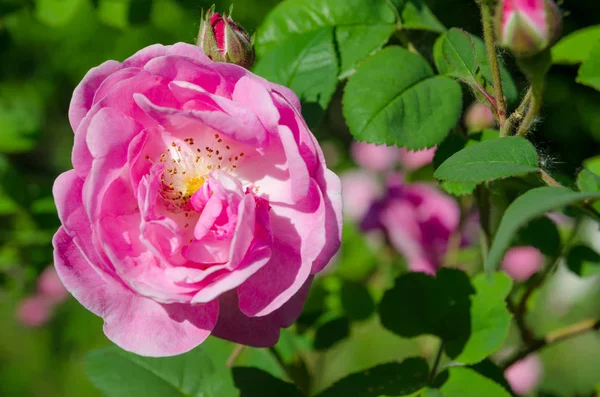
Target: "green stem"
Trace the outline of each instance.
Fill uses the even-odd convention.
[[[441,341],[437,352],[436,357],[431,370],[428,381],[429,385],[432,385],[434,381],[437,374],[438,369],[441,362],[441,359],[443,355],[444,348],[445,346],[443,341]]]
[[[492,7],[487,1],[480,1],[479,4],[482,18],[484,39],[488,56],[493,82],[495,98],[497,103],[497,114],[500,127],[502,128],[506,120],[506,102],[504,96],[500,71],[495,42],[494,28],[493,27],[494,23]]]
[[[231,353],[227,360],[226,365],[228,368],[232,368],[235,364],[237,360],[243,352],[245,350],[245,346],[240,344],[236,344],[234,349]]]
[[[539,87],[533,87],[533,94],[531,99],[531,103],[523,121],[519,127],[517,134],[519,136],[524,137],[530,129],[534,122],[542,107],[543,85],[544,84],[540,83]]]
[[[500,136],[503,137],[512,135],[512,130],[515,122],[519,122],[523,119],[525,110],[526,110],[533,96],[533,90],[530,86],[521,103],[517,109],[512,113],[500,131]]]

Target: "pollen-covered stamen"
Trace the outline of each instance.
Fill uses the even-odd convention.
[[[175,138],[166,142],[165,152],[161,154],[160,161],[164,168],[161,180],[160,196],[175,208],[184,210],[190,198],[201,188],[208,178],[209,174],[214,171],[222,171],[234,174],[240,162],[244,156],[243,152],[234,150],[235,144],[226,141],[219,134],[215,134],[207,140],[189,137],[183,139]],[[147,155],[147,160],[152,161]]]

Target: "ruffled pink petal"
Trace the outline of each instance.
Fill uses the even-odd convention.
[[[55,251],[55,265],[62,282],[78,301],[89,310],[105,319],[104,331],[107,337],[122,348],[140,355],[157,357],[181,354],[190,350],[204,341],[214,328],[218,315],[218,305],[216,301],[209,304],[192,306],[179,304],[164,305],[137,295],[119,284],[102,279],[92,268],[67,234],[60,228],[53,240]]]
[[[241,105],[253,111],[263,125],[271,134],[277,132],[277,127],[280,116],[278,111],[274,104],[271,96],[265,87],[259,83],[258,79],[247,76],[243,76],[236,84],[232,96],[232,100]]]
[[[159,75],[171,81],[181,81],[190,83],[200,87],[208,92],[213,93],[223,94],[223,90],[219,90],[222,80],[221,76],[209,66],[198,63],[191,59],[179,56],[165,56],[152,59],[144,66],[144,70],[156,75]]]
[[[108,61],[96,67],[89,70],[83,79],[75,89],[72,97],[69,109],[69,121],[74,132],[77,130],[80,123],[92,106],[94,96],[96,91],[103,81],[111,74],[117,71],[121,68],[121,64],[116,61]]]

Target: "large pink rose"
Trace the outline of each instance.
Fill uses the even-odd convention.
[[[142,50],[122,63],[111,60],[89,71],[74,93],[68,116],[75,134],[72,158],[74,169],[59,176],[53,190],[62,225],[54,237],[56,270],[65,286],[87,309],[104,318],[104,333],[120,347],[148,357],[181,354],[203,342],[210,335],[253,346],[268,346],[277,342],[280,328],[289,326],[300,314],[313,275],[322,269],[339,248],[341,232],[341,198],[339,178],[327,169],[320,147],[301,117],[298,98],[288,89],[269,82],[236,65],[212,62],[195,46],[180,43],[171,46],[153,45]]]

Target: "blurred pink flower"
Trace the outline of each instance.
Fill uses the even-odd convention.
[[[514,247],[508,250],[505,255],[502,264],[502,268],[513,280],[521,282],[528,280],[531,276],[541,269],[544,263],[544,256],[537,248],[530,246],[524,246],[522,247]]]
[[[496,122],[495,116],[490,108],[479,102],[476,102],[469,106],[466,112],[464,121],[468,131],[481,131],[485,129],[492,128],[495,126]]]
[[[362,230],[383,229],[387,234],[390,241],[394,248],[404,255],[411,270],[432,273],[442,266],[450,237],[458,228],[460,220],[460,210],[457,203],[434,187],[422,183],[410,184],[404,184],[403,179],[400,175],[394,174],[387,180],[387,190],[384,198],[377,201],[371,206],[361,225]]]
[[[408,171],[412,171],[420,168],[431,163],[435,155],[436,147],[428,149],[424,149],[416,151],[412,151],[402,148],[399,151],[399,161],[403,168]]]
[[[531,354],[524,359],[514,364],[505,370],[504,374],[506,379],[515,393],[519,395],[527,395],[534,391],[540,383],[543,372],[543,365],[541,360],[536,354]]]
[[[20,324],[26,327],[38,327],[47,323],[53,315],[54,303],[50,297],[40,294],[27,297],[21,300],[17,306],[16,311],[17,320],[18,320]]]
[[[360,169],[355,169],[341,174],[342,190],[342,194],[344,205],[343,211],[346,217],[354,221],[360,221],[365,216],[371,205],[383,192],[383,188],[377,179],[375,175]]]
[[[211,61],[198,46],[179,43],[169,46],[155,45],[142,49],[124,62],[108,61],[88,72],[73,94],[68,117],[75,133],[72,157],[74,168],[57,177],[53,193],[62,225],[53,238],[55,265],[63,284],[84,307],[103,318],[106,337],[122,348],[146,356],[171,356],[191,350],[211,335],[248,345],[263,347],[276,344],[281,328],[289,326],[300,315],[313,275],[322,270],[339,248],[341,237],[341,182],[327,167],[319,144],[301,116],[299,100],[290,89],[265,80],[237,65]]]
[[[354,160],[359,166],[373,172],[379,172],[393,169],[397,163],[399,158],[399,148],[392,146],[378,145],[359,142],[353,142],[351,149],[351,153]]]
[[[68,296],[68,292],[63,285],[56,271],[53,266],[48,266],[50,267],[45,268],[39,277],[37,283],[38,290],[41,294],[46,296],[56,303],[60,303],[65,301]]]

